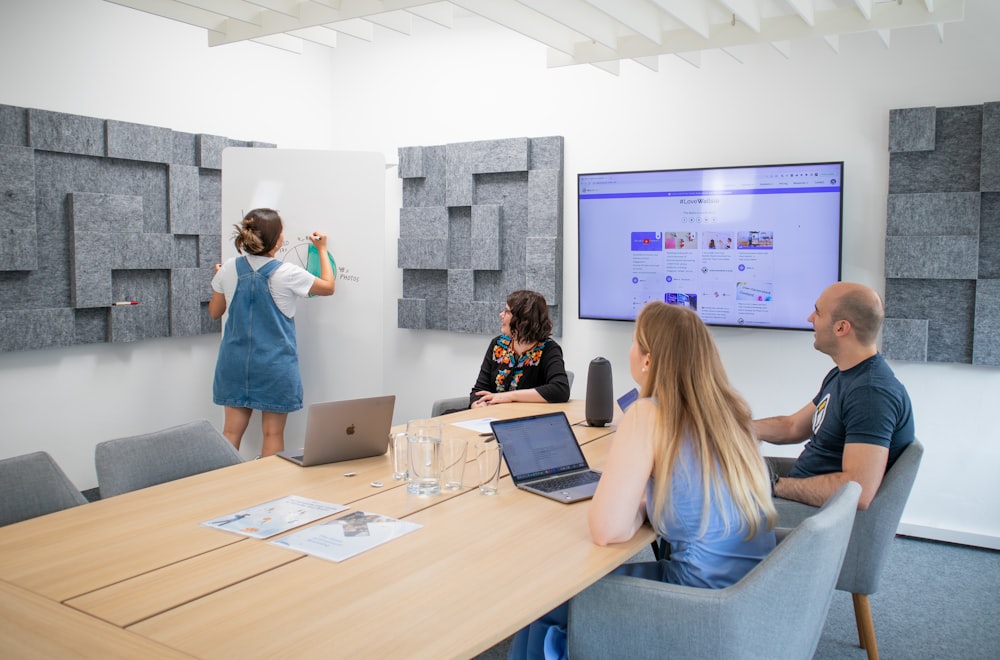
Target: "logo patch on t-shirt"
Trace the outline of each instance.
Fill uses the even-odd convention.
[[[812,427],[813,434],[816,435],[821,427],[824,420],[826,412],[831,397],[831,393],[827,393],[817,406],[813,416]]]

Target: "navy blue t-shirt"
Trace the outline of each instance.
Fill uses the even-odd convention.
[[[904,387],[898,380],[881,354],[877,354],[844,372],[835,367],[826,376],[819,392],[813,400],[816,407],[812,422],[812,435],[787,476],[801,478],[842,471],[842,458],[845,444],[854,443],[876,444],[889,449],[887,470],[914,438],[914,426],[911,402]]]

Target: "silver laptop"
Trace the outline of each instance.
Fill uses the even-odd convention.
[[[381,455],[386,454],[394,407],[395,395],[311,404],[308,409],[304,445],[301,449],[278,452],[277,455],[305,467]]]
[[[491,427],[496,439],[502,445],[502,453],[512,479],[517,487],[564,503],[571,503],[593,497],[601,473],[590,469],[566,416],[562,411],[512,419],[491,421]]]

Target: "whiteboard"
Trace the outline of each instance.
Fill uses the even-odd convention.
[[[383,330],[382,313],[385,231],[385,158],[379,153],[243,148],[225,148],[222,157],[222,260],[238,255],[232,240],[235,225],[252,208],[267,207],[278,211],[284,223],[285,244],[276,257],[304,265],[309,233],[320,231],[328,234],[328,248],[338,267],[335,295],[298,300],[295,321],[305,406],[317,402],[382,395]],[[305,431],[305,409],[289,415],[285,432],[285,445],[288,450],[300,447]],[[261,438],[259,413],[254,413],[240,452],[248,457],[259,453]]]

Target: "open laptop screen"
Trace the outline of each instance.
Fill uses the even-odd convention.
[[[497,440],[501,443],[504,457],[514,482],[586,468],[587,463],[564,412],[558,412],[515,419],[494,421],[491,425]]]

